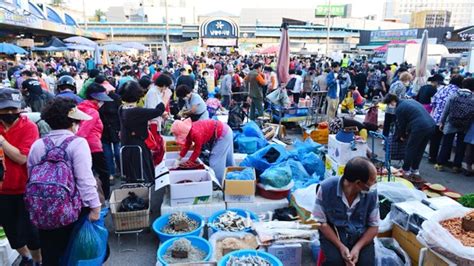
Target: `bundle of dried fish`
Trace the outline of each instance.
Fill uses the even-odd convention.
[[[226,266],[271,266],[270,262],[258,256],[254,256],[248,255],[249,256],[244,256],[240,257],[230,256],[229,260],[227,261]]]
[[[170,215],[168,220],[168,224],[167,225],[163,227],[162,232],[166,233],[167,234],[180,234],[189,232],[194,231],[197,227],[198,229],[198,223],[194,220],[189,217],[186,213],[181,212],[177,212]]]
[[[180,238],[173,242],[173,243],[168,249],[163,257],[166,262],[171,264],[174,263],[185,263],[198,262],[203,260],[206,256],[205,252],[192,246],[191,242],[185,238]]]
[[[250,217],[245,218],[232,211],[228,211],[223,214],[217,217],[213,224],[215,227],[222,231],[236,232],[245,230],[247,228],[251,227]]]

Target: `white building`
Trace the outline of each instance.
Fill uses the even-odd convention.
[[[445,10],[451,12],[451,20],[450,24],[456,28],[466,27],[474,24],[474,0],[385,0],[383,13],[383,17],[387,19],[399,19],[405,23],[410,23],[412,12],[416,12],[428,10]]]
[[[110,6],[106,12],[106,17],[108,22],[139,22],[162,23],[166,23],[166,1],[168,6],[168,22],[171,24],[191,24],[196,23],[196,16],[194,7],[190,4],[194,1],[190,0],[167,0],[169,1],[161,0],[130,0],[121,6]]]

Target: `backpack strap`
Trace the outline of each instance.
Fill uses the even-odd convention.
[[[74,136],[69,136],[71,137],[67,137],[60,145],[59,148],[65,151],[71,142],[75,140],[78,137]]]
[[[52,138],[47,137],[45,138],[43,138],[43,142],[45,146],[46,152],[46,153],[51,150],[55,148],[55,145],[51,139]]]

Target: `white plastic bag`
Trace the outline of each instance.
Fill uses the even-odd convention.
[[[384,233],[392,230],[393,226],[393,222],[390,218],[390,211],[385,218],[386,219],[381,220],[378,227],[378,232],[380,233]]]
[[[316,200],[316,186],[319,184],[314,184],[304,188],[298,189],[293,192],[292,195],[294,198],[297,205],[307,211],[312,213],[314,209]]]
[[[410,258],[407,253],[403,250],[395,239],[391,238],[374,238],[375,253],[376,265],[385,266],[411,266],[411,262]],[[402,255],[403,259],[400,257]]]
[[[396,182],[377,182],[377,190],[378,194],[383,196],[390,200],[390,201],[395,203],[408,201],[413,200],[421,201],[422,200],[426,200],[427,198],[426,194],[419,190],[415,189],[411,189],[400,183]]]
[[[290,105],[290,101],[286,91],[283,90],[283,88],[277,88],[277,89],[267,95],[266,98],[272,103],[276,105],[284,106],[285,107]]]
[[[428,247],[436,251],[452,260],[459,265],[468,265],[474,261],[474,247],[469,247],[465,246],[448,231],[441,226],[440,222],[448,219],[465,216],[469,212],[473,210],[462,207],[453,207],[451,208],[447,208],[437,211],[431,218],[422,224],[422,229],[417,236],[418,241]]]
[[[209,239],[209,244],[210,242],[213,252],[211,257],[211,261],[219,261],[223,255],[221,254],[217,254],[217,242],[224,239],[229,238],[243,239],[247,236],[251,237],[255,237],[256,241],[257,241],[256,237],[252,234],[247,232],[231,232],[219,231],[212,234]],[[259,246],[256,244],[255,249]]]

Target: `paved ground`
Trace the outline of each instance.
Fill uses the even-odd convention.
[[[148,266],[155,265],[156,261],[156,253],[158,248],[159,242],[156,236],[150,230],[146,230],[138,235],[138,242],[135,234],[131,235],[122,235],[121,240],[121,246],[118,245],[118,236],[111,232],[109,240],[111,251],[111,256],[106,265],[121,266],[128,266],[135,265]],[[474,177],[467,177],[461,174],[453,174],[449,169],[444,172],[435,171],[432,164],[428,164],[427,159],[424,157],[420,171],[423,178],[432,183],[439,183],[455,191],[462,193],[474,193]],[[159,203],[156,202],[156,198],[152,198],[153,205],[151,222],[159,215]],[[382,145],[377,140],[375,150],[378,155],[383,156]],[[306,260],[302,265],[314,265],[310,258],[310,253],[306,251]],[[109,215],[106,222],[109,229],[114,228],[112,222],[110,215]],[[297,131],[289,133],[294,136],[298,136]]]

